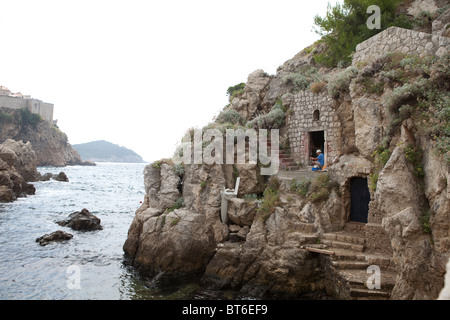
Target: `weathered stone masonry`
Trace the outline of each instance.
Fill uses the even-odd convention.
[[[428,55],[442,56],[449,52],[450,52],[450,38],[411,30],[395,27],[390,27],[365,41],[357,45],[355,53],[353,57],[353,65],[359,62],[375,59],[389,52],[400,52],[409,55],[418,55],[421,57]]]
[[[0,96],[0,107],[3,107],[13,109],[27,109],[31,112],[39,115],[45,120],[51,122],[53,119],[53,115],[54,105],[50,103],[43,102],[39,100],[35,99],[26,99],[17,97],[7,96]]]
[[[324,148],[325,162],[330,163],[333,159],[339,155],[339,143],[341,136],[341,124],[338,116],[333,107],[333,100],[325,94],[317,94],[307,91],[302,91],[293,96],[294,100],[291,106],[292,112],[288,121],[287,127],[292,159],[305,165],[308,164],[311,149],[310,134],[313,132],[324,131],[324,137],[325,143]]]

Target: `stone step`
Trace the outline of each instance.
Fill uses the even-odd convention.
[[[357,222],[350,221],[345,224],[344,229],[345,231],[354,232],[364,232],[365,230],[365,223]]]
[[[341,248],[355,251],[359,252],[363,252],[365,248],[366,247],[362,244],[357,244],[339,241],[335,240],[323,239],[322,241],[323,243],[335,248]]]
[[[362,269],[367,270],[367,269],[370,264],[366,263],[368,262],[359,261],[355,261],[343,260],[341,261],[333,261],[332,263],[336,268],[341,269]]]
[[[351,288],[367,289],[367,281],[372,274],[367,272],[367,268],[363,269],[353,269],[347,268],[349,269],[339,269],[339,273],[344,276],[344,277],[348,282]],[[381,269],[380,270],[380,290],[386,290],[386,291],[390,290],[394,287],[396,279],[396,273],[388,270]]]
[[[382,290],[372,289],[367,289],[351,288],[350,291],[350,296],[354,298],[370,298],[370,300],[379,299],[389,299],[391,292]]]
[[[310,223],[298,222],[300,223],[296,223],[294,227],[296,231],[299,231],[305,233],[315,233],[317,232],[317,228],[314,224]]]
[[[364,245],[365,243],[365,239],[364,234],[355,233],[343,232],[333,232],[331,233],[327,233],[323,235],[324,239],[330,240],[334,240],[342,242],[348,242],[348,243]]]
[[[350,250],[337,250],[335,249],[334,251],[335,253],[333,258],[334,260],[351,261],[367,262],[366,256],[363,254],[355,254],[355,252]]]

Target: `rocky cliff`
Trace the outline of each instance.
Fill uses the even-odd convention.
[[[68,142],[67,135],[60,130],[57,126],[47,121],[42,120],[36,115],[31,114],[25,110],[15,110],[1,107],[0,110],[0,143],[8,139],[12,139],[18,141],[30,142],[32,147],[36,154],[38,166],[52,166],[81,165],[83,162],[79,154]]]
[[[280,160],[286,157],[300,166],[300,170],[279,172],[272,178],[261,176],[261,164],[230,165],[208,164],[179,166],[168,160],[161,160],[147,166],[144,172],[146,196],[130,227],[124,250],[133,264],[157,280],[174,280],[197,276],[206,284],[223,289],[231,289],[258,297],[313,297],[317,293],[344,299],[359,297],[402,299],[436,299],[444,285],[445,268],[450,256],[450,186],[449,115],[448,111],[450,72],[448,41],[443,41],[437,55],[421,55],[420,46],[409,43],[395,51],[357,61],[351,67],[331,70],[315,65],[312,55],[322,50],[320,43],[307,48],[281,66],[276,75],[269,75],[260,70],[251,73],[244,87],[231,94],[229,106],[207,127],[222,130],[229,128],[280,129]],[[327,172],[312,172],[308,164],[312,132],[324,131],[324,150],[327,155]],[[353,222],[352,214],[353,181],[364,181],[363,189],[369,192],[365,222]],[[239,194],[229,201],[228,222],[222,223],[220,216],[222,188],[234,188],[236,177],[240,177]],[[370,265],[380,269],[382,282],[379,291],[368,288],[366,270]],[[429,40],[416,32],[413,38]]]
[[[36,170],[37,158],[35,153],[31,147],[30,143],[17,142],[11,139],[9,139],[0,144],[0,202],[10,202],[24,195],[30,195],[35,193],[35,187],[27,182],[37,180],[40,175]]]

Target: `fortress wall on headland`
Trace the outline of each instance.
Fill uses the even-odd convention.
[[[27,109],[31,112],[40,115],[44,120],[52,122],[53,116],[54,105],[50,103],[46,103],[36,99],[25,99],[17,97],[7,96],[0,96],[0,107],[4,107],[12,109]]]

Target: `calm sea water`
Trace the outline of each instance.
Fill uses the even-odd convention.
[[[99,163],[94,167],[73,166],[64,168],[44,167],[37,168],[41,173],[65,171],[70,182],[47,181],[34,183],[37,194],[6,204],[0,204],[0,299],[153,299],[180,299],[187,291],[190,295],[195,288],[195,284],[188,284],[169,292],[153,288],[147,285],[146,279],[140,277],[133,268],[124,264],[124,257],[122,248],[127,236],[127,232],[136,211],[144,197],[143,170],[146,164],[131,164]],[[85,207],[92,213],[100,218],[103,230],[83,232],[60,226],[54,222],[64,219],[72,212],[79,211]],[[35,242],[36,238],[60,229],[74,235],[70,241],[52,243],[46,246],[41,246]]]

